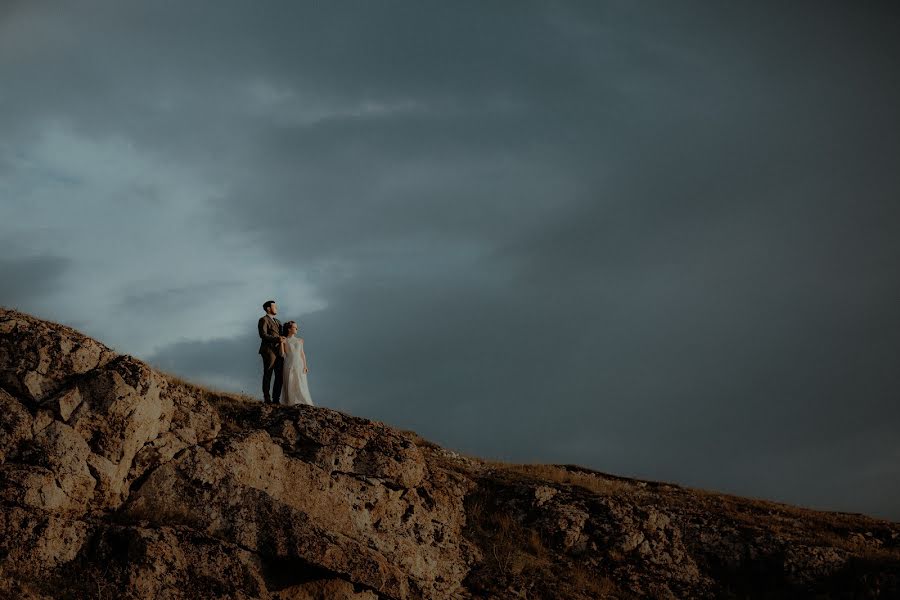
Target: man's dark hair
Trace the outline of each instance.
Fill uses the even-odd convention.
[[[267,300],[263,305],[264,310],[268,311],[268,309],[270,305],[275,303],[275,301],[273,300]]]

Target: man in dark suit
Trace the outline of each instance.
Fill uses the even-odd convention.
[[[262,304],[266,314],[258,320],[258,331],[261,341],[259,350],[263,363],[263,378],[262,382],[264,403],[279,404],[282,387],[283,358],[281,323],[274,317],[277,313],[277,306],[275,300],[270,300]],[[274,383],[271,396],[269,392],[270,384],[274,374]]]

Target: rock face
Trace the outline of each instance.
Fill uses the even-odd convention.
[[[819,512],[606,475],[573,466],[496,464],[462,456],[381,424],[320,407],[274,407],[184,383],[67,328],[0,308],[0,598],[261,598],[265,599],[566,598],[900,598],[900,525],[856,515]]]

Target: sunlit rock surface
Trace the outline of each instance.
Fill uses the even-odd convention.
[[[321,407],[274,407],[185,383],[68,328],[0,308],[0,598],[172,598],[360,599],[395,598],[900,598],[900,525],[856,515],[821,512],[608,475],[573,466],[507,465],[461,456],[404,431]]]

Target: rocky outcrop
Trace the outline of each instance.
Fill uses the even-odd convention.
[[[272,599],[567,598],[891,597],[900,595],[900,525],[856,515],[819,512],[606,475],[572,466],[498,464],[464,457],[424,441],[414,434],[320,407],[275,407],[190,385],[113,351],[69,328],[7,309],[0,314],[0,598],[268,598]]]

